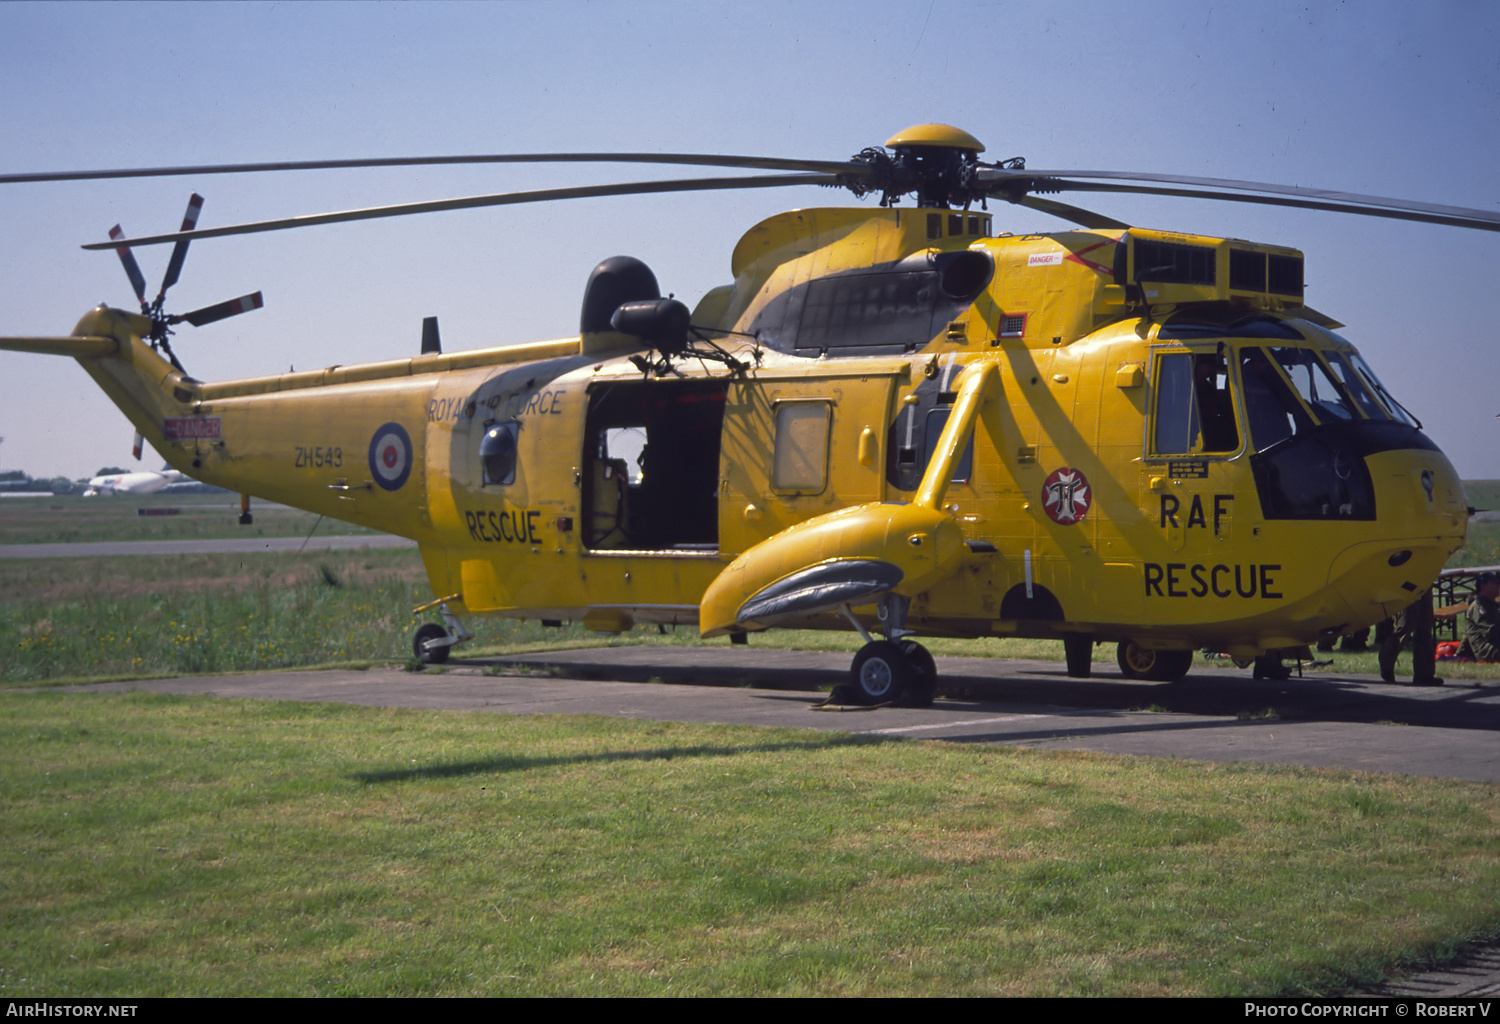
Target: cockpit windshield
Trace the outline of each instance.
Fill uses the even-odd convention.
[[[1349,361],[1373,388],[1391,414],[1397,421],[1420,430],[1421,424],[1400,403],[1396,401],[1359,355],[1351,351],[1346,355]]]
[[[1389,416],[1374,396],[1364,381],[1354,369],[1344,354],[1337,352],[1325,352],[1328,364],[1346,392],[1368,419],[1383,420]]]
[[[1322,350],[1327,361],[1362,411],[1372,420],[1389,419],[1420,430],[1421,424],[1388,391],[1367,364],[1354,350],[1345,338],[1331,330],[1304,322],[1301,327],[1313,339],[1325,339],[1336,347]]]
[[[1301,348],[1278,347],[1270,350],[1304,401],[1322,423],[1335,419],[1348,421],[1357,418],[1342,388],[1312,350]]]

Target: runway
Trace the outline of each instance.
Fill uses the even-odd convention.
[[[1384,684],[1376,677],[1315,674],[1282,682],[1253,681],[1248,672],[1201,668],[1175,684],[1126,681],[1112,664],[1096,665],[1093,679],[1069,679],[1061,663],[974,658],[939,658],[940,696],[931,709],[816,709],[825,688],[846,679],[850,655],[748,647],[639,646],[565,651],[453,662],[441,672],[410,673],[396,668],[349,671],[267,673],[92,685],[86,690],[130,690],[516,714],[594,714],[633,718],[835,730],[892,737],[1227,762],[1278,763],[1500,783],[1500,685],[1467,683],[1437,689]]]

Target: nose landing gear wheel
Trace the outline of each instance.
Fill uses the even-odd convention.
[[[435,647],[429,650],[425,646],[428,641],[448,637],[449,633],[444,627],[435,623],[427,623],[420,627],[414,635],[413,650],[416,657],[425,664],[443,664],[448,660],[450,649],[448,645]]]

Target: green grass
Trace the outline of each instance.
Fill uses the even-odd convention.
[[[49,690],[0,696],[0,991],[4,996],[341,995],[1257,995],[1334,993],[1500,930],[1500,787],[1325,771],[878,740],[826,733],[551,716],[510,716]]]
[[[317,535],[371,535],[375,531],[296,509],[252,503],[253,523],[245,527],[238,523],[239,505],[237,496],[226,494],[158,494],[143,496],[118,495],[86,498],[77,495],[0,500],[0,543],[13,544],[278,537]],[[137,509],[157,510],[178,508],[176,515],[138,515]]]
[[[0,562],[0,648],[13,653],[0,668],[0,681],[11,684],[70,679],[206,673],[340,663],[402,660],[410,656],[413,607],[430,599],[416,551],[398,550],[238,555],[187,555],[168,558],[124,557],[107,559],[7,560]]]
[[[1472,480],[1464,482],[1464,488],[1470,504],[1479,509],[1486,510],[1500,510],[1500,480]]]
[[[827,734],[585,718],[526,717],[15,689],[74,679],[408,660],[413,606],[431,599],[417,553],[401,550],[0,562],[0,728],[0,995],[1257,995],[1330,993],[1450,956],[1461,942],[1500,935],[1500,787],[1336,772],[890,741]],[[0,503],[5,540],[103,539],[194,518],[135,519],[136,499],[89,499],[25,526],[16,502]],[[479,619],[467,654],[600,643],[583,631]],[[931,642],[937,653],[1061,659],[1057,643],[993,639]],[[774,633],[753,642],[850,651],[860,642],[849,633]],[[1500,524],[1476,524],[1462,564],[1500,564]],[[652,628],[611,642],[700,643],[691,629],[659,637]],[[1336,655],[1335,672],[1374,672],[1373,655]],[[246,535],[217,509],[194,514],[228,537]],[[290,528],[257,511],[257,528],[305,535],[313,516]]]
[[[1471,521],[1466,546],[1452,556],[1448,563],[1448,568],[1500,565],[1500,520],[1488,520],[1484,521]]]
[[[0,560],[0,649],[9,653],[0,663],[0,686],[252,670],[403,663],[411,658],[411,636],[419,621],[409,610],[432,599],[418,553],[411,549],[70,559]],[[690,627],[659,635],[654,626],[639,627],[617,638],[603,638],[576,625],[554,630],[536,623],[472,617],[466,623],[479,639],[457,651],[460,658],[604,644],[727,645],[727,640],[701,641]],[[1060,642],[997,637],[960,640],[935,638],[924,641],[935,655],[1063,660]],[[796,649],[855,652],[863,641],[854,632],[778,631],[757,635],[752,643]],[[1333,653],[1334,664],[1319,673],[1377,674],[1375,654]],[[1439,673],[1451,679],[1500,680],[1500,666],[1444,663]],[[1234,670],[1230,662],[1198,659],[1193,670]],[[1113,645],[1099,645],[1095,663],[1113,665]],[[1397,672],[1410,675],[1410,654],[1403,654]]]

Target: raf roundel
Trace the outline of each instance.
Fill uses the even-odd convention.
[[[372,439],[369,451],[369,465],[373,480],[382,488],[388,491],[395,491],[402,487],[408,479],[413,461],[412,443],[405,429],[399,423],[391,422],[378,428]]]

